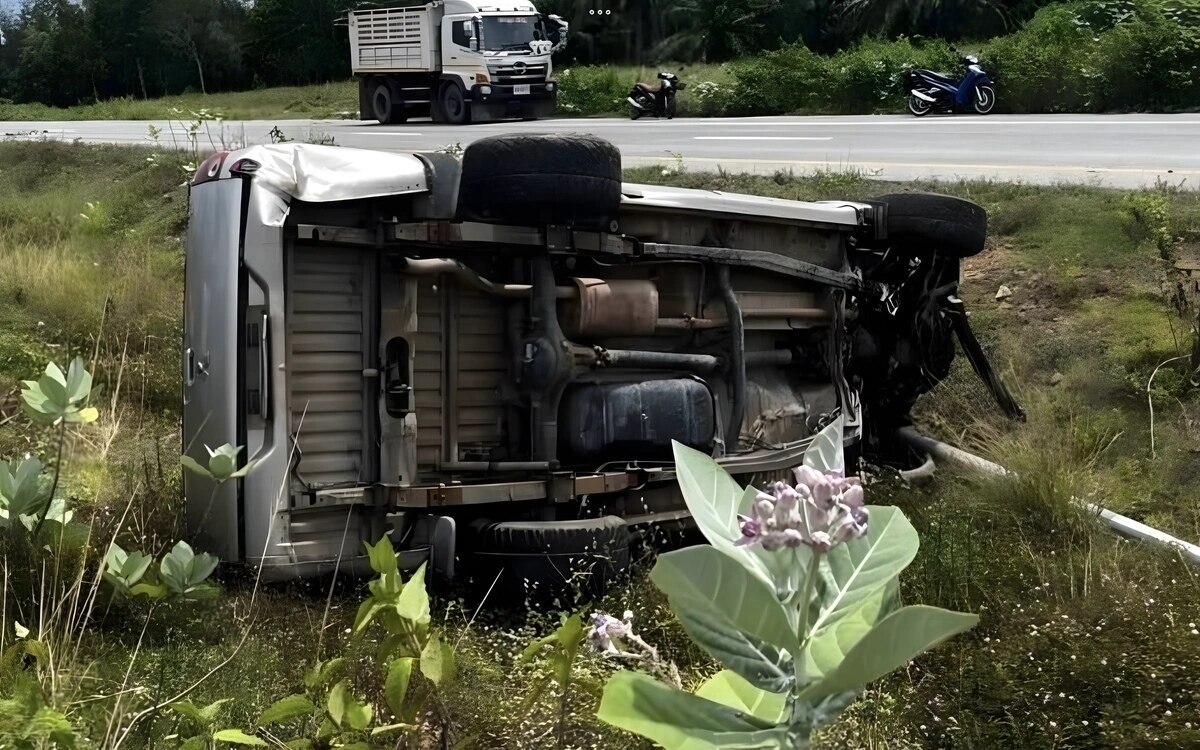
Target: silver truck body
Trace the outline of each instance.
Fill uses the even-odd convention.
[[[841,377],[804,376],[796,341],[824,342],[848,314],[846,290],[862,280],[851,269],[852,238],[871,235],[874,207],[854,202],[808,203],[666,187],[625,185],[616,231],[580,231],[554,226],[527,227],[456,221],[457,161],[445,154],[398,154],[284,143],[218,154],[202,165],[189,194],[184,343],[184,452],[206,464],[209,446],[241,445],[254,467],[245,478],[220,484],[190,472],[184,477],[188,525],[198,545],[224,561],[260,565],[265,579],[286,579],[363,568],[363,544],[390,533],[407,568],[429,559],[445,575],[453,576],[456,541],[475,516],[534,519],[575,518],[599,511],[635,525],[685,518],[669,460],[654,452],[672,439],[699,444],[746,484],[785,476],[822,425],[841,413],[849,446],[862,435],[858,396]],[[565,392],[522,400],[529,378],[520,374],[533,356],[518,334],[538,318],[538,299],[556,304],[573,370]],[[741,386],[721,352],[735,317],[742,327],[731,356],[745,371]]]

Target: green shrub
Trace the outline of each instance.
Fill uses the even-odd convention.
[[[1200,105],[1200,3],[1190,0],[1170,0],[1165,5],[1147,0],[1093,0],[1044,7],[1018,32],[989,41],[978,50],[983,66],[995,78],[998,91],[997,111],[1024,113],[1186,109]],[[725,108],[725,114],[764,115],[796,112],[849,114],[902,111],[907,94],[902,85],[903,72],[911,67],[938,70],[954,75],[962,71],[961,57],[946,42],[938,40],[919,44],[904,38],[897,40],[866,39],[832,56],[820,55],[797,43],[732,65],[736,85]]]
[[[565,69],[558,73],[559,91],[559,109],[565,113],[579,115],[593,115],[609,113],[623,110],[622,105],[633,82],[622,80],[614,70],[604,66],[584,66]]]

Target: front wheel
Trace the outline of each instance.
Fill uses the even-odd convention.
[[[995,104],[996,98],[995,91],[991,86],[985,85],[975,86],[974,110],[979,114],[985,115],[991,112]]]
[[[913,94],[909,96],[908,105],[908,110],[915,116],[920,117],[930,113],[933,104]]]
[[[676,113],[676,108],[675,97],[672,95],[666,99],[665,106],[665,114],[668,119],[673,119]]]

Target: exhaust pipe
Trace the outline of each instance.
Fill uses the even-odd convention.
[[[920,99],[929,103],[935,103],[936,99],[916,89],[912,89],[910,93]]]
[[[1016,477],[1015,473],[989,460],[921,434],[911,427],[904,427],[897,431],[898,437],[920,451],[924,451],[935,460],[959,465],[985,475],[1000,477]],[[1177,538],[1150,526],[1090,503],[1078,503],[1083,507],[1099,516],[1111,529],[1119,534],[1173,549],[1195,564],[1200,564],[1200,546]]]

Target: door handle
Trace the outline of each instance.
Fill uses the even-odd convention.
[[[185,349],[183,368],[184,370],[183,375],[185,386],[189,386],[193,385],[195,381],[196,363],[196,358],[194,349],[190,347]]]
[[[269,315],[264,312],[261,320],[259,350],[259,416],[265,420],[269,418],[270,410],[270,395],[269,391],[270,381],[270,360],[268,348],[269,338]]]

